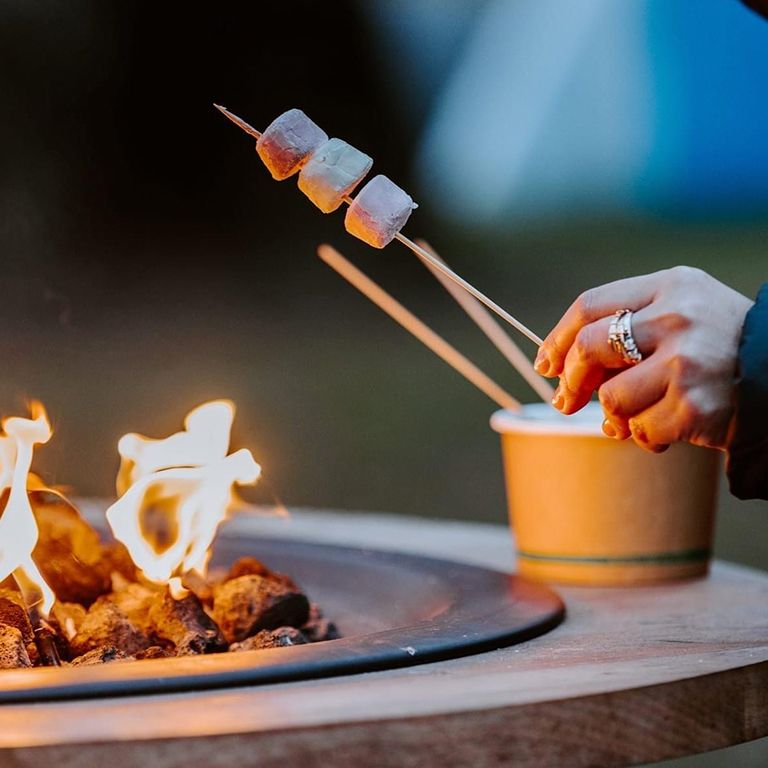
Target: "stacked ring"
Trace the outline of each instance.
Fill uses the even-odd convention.
[[[608,342],[627,365],[635,365],[643,360],[643,356],[639,349],[632,333],[632,311],[628,309],[622,309],[614,313],[609,329]]]

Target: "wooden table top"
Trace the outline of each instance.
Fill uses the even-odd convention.
[[[175,767],[248,765],[319,766],[474,766],[626,766],[720,748],[768,735],[768,574],[717,561],[709,578],[643,588],[557,588],[569,607],[566,622],[546,636],[516,646],[466,658],[401,669],[321,680],[196,693],[0,707],[0,765],[38,766],[42,764]],[[376,515],[302,511],[288,521],[241,518],[229,525],[246,533],[408,551],[509,570],[515,566],[508,529],[499,526]]]

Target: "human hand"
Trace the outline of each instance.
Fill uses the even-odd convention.
[[[738,347],[742,326],[752,301],[702,271],[691,267],[677,267],[644,276],[622,280],[584,292],[572,305],[545,340],[536,359],[536,370],[543,375],[561,379],[552,404],[566,415],[582,409],[596,389],[606,417],[603,429],[608,436],[623,440],[631,436],[639,446],[655,452],[663,451],[673,442],[683,441],[707,447],[724,448],[732,415],[731,397],[736,371]],[[630,368],[608,342],[609,328],[615,311],[623,309],[632,310],[632,333],[644,360]]]

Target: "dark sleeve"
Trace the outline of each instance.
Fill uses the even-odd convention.
[[[743,3],[759,14],[765,18],[768,18],[768,0],[742,0]]]
[[[728,450],[727,471],[731,492],[740,499],[768,498],[768,283],[760,290],[755,304],[747,315],[741,337],[739,352],[739,369],[735,392],[735,416]]]

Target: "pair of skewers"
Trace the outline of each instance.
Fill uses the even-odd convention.
[[[504,356],[545,402],[551,399],[553,392],[551,385],[536,373],[529,359],[490,314],[488,309],[539,346],[543,341],[522,323],[456,273],[424,242],[413,242],[399,231],[393,236],[411,250],[443,285]],[[447,363],[460,373],[501,407],[517,411],[521,404],[459,352],[353,265],[331,246],[323,245],[317,250],[320,258]],[[217,109],[246,133],[258,140],[264,135],[245,121],[225,108],[215,104]],[[341,200],[349,206],[355,201],[348,195],[342,195]]]

